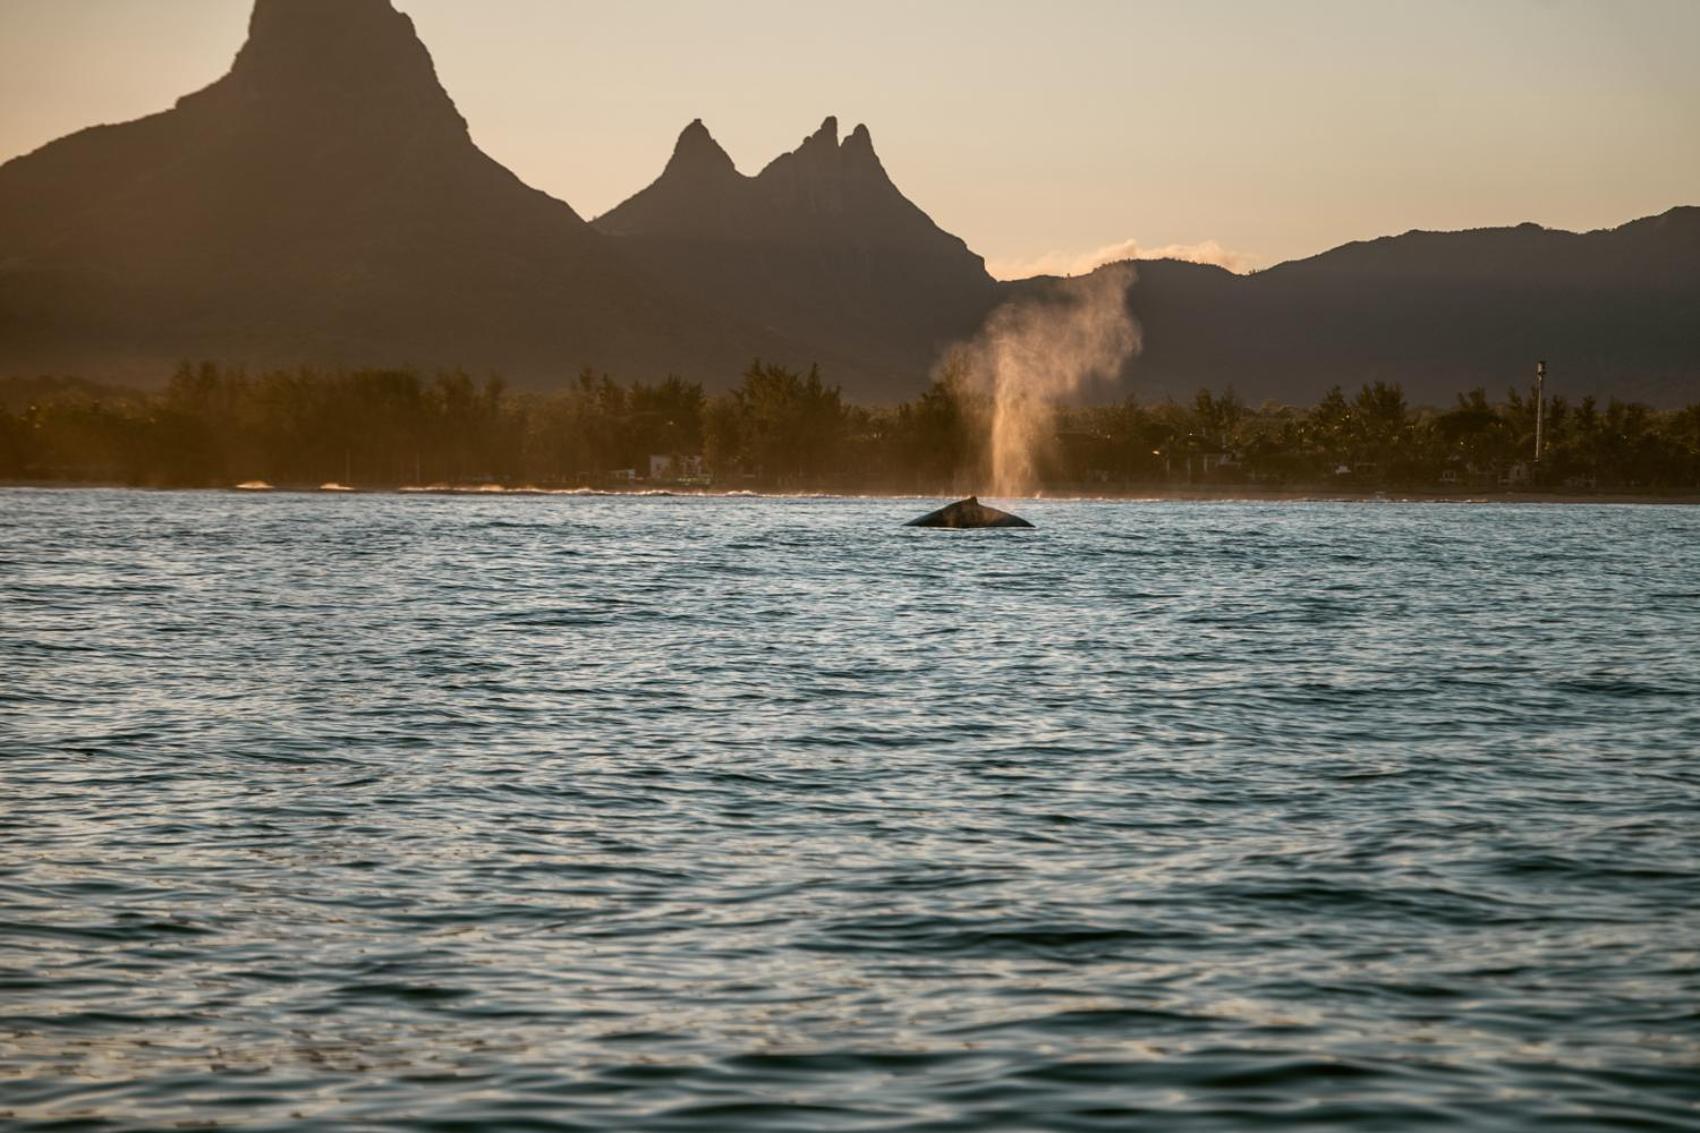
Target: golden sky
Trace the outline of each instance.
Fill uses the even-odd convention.
[[[414,18],[478,143],[528,181],[594,217],[657,176],[681,127],[701,116],[746,173],[795,145],[827,115],[868,124],[888,169],[909,196],[1006,274],[1080,266],[1097,257],[1176,247],[1245,268],[1309,254],[1346,241],[1419,228],[1464,228],[1529,221],[1586,230],[1700,201],[1700,0],[903,0],[396,0]],[[245,35],[248,0],[0,0],[0,160],[87,125],[140,117],[220,75]]]

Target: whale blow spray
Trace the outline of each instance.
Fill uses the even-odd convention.
[[[996,309],[975,341],[953,353],[951,364],[957,382],[984,407],[990,495],[1008,497],[1031,495],[1037,488],[1040,459],[1053,440],[1056,408],[1096,383],[1113,381],[1141,347],[1140,328],[1127,309],[1127,293],[1136,277],[1133,265],[1121,262],[1088,275],[1060,281],[1041,296],[1016,300]]]

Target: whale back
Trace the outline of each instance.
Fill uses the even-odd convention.
[[[909,522],[906,526],[963,529],[994,528],[1033,528],[1031,523],[1015,515],[981,504],[975,496],[945,506]]]

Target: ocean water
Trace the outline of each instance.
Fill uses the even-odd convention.
[[[1033,532],[905,530],[928,501],[343,496],[0,492],[0,1126],[8,1130],[813,1130],[1700,1129],[1700,509],[1646,507],[1033,502]]]

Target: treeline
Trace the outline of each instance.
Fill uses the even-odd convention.
[[[986,487],[988,404],[956,382],[939,380],[910,403],[880,409],[852,405],[820,376],[757,363],[725,394],[679,380],[623,383],[588,371],[557,392],[515,392],[498,380],[397,371],[245,373],[208,364],[180,369],[161,392],[145,393],[66,380],[0,381],[0,480],[221,488],[250,480],[295,487],[337,482],[359,487],[502,484],[571,487],[657,482],[730,488],[965,493]],[[1687,491],[1700,488],[1700,405],[1667,412],[1620,401],[1547,399],[1543,460],[1534,464],[1535,404],[1516,389],[1493,401],[1479,388],[1444,408],[1411,408],[1398,386],[1373,382],[1350,396],[1337,388],[1314,407],[1248,406],[1232,392],[1201,391],[1190,402],[1126,403],[1059,410],[1040,462],[1040,489],[1089,491],[1246,484],[1274,488]]]

